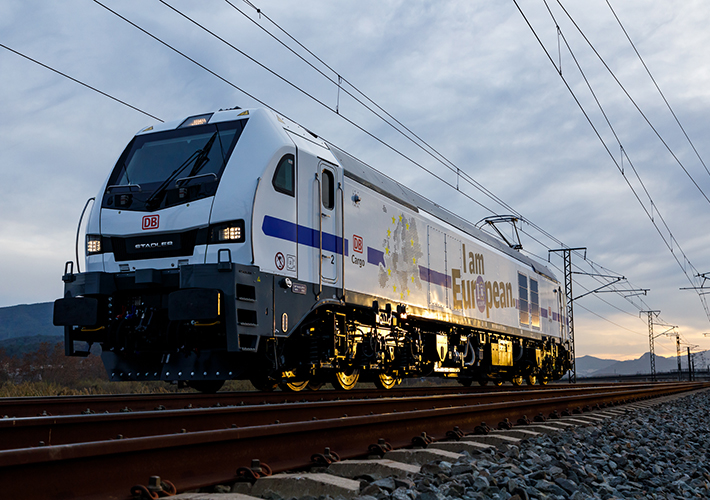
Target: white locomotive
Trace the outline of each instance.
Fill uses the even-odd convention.
[[[550,270],[270,110],[235,108],[144,128],[129,142],[100,191],[86,224],[86,272],[74,272],[71,261],[64,269],[65,297],[55,302],[54,323],[65,326],[66,355],[87,355],[74,342],[99,343],[110,380],[166,380],[213,392],[227,379],[250,379],[257,388],[314,389],[327,382],[348,390],[359,380],[374,381],[379,387],[390,388],[403,378],[436,375],[457,378],[463,384],[511,381],[517,385],[559,379],[569,368],[564,296]]]

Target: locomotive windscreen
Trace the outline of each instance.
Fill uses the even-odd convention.
[[[225,166],[246,124],[245,120],[202,125],[136,136],[125,149],[113,170],[102,203],[102,207],[126,210],[154,210],[197,200],[214,194]]]

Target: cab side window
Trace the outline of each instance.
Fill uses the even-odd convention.
[[[295,196],[295,162],[294,155],[290,154],[286,154],[280,161],[277,167],[272,180],[272,184],[275,190],[290,196]]]
[[[322,171],[322,202],[324,207],[329,210],[333,209],[335,205],[334,184],[334,178],[333,174],[330,170],[324,169]]]

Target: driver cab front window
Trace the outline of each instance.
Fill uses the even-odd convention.
[[[276,169],[272,182],[274,189],[279,192],[291,196],[295,196],[295,166],[294,155],[290,154],[286,154],[280,161]]]

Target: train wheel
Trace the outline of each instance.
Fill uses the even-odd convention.
[[[255,388],[260,391],[266,392],[270,392],[274,390],[278,385],[276,381],[267,377],[261,376],[255,376],[250,379],[250,381]]]
[[[307,387],[310,390],[315,391],[319,390],[324,384],[324,382],[320,381],[316,381],[310,380]]]
[[[386,390],[391,389],[401,381],[401,379],[398,380],[396,377],[386,373],[379,373],[377,377],[374,381],[375,386],[379,389],[384,389]]]
[[[309,384],[309,379],[304,381],[292,381],[284,382],[280,384],[281,389],[285,391],[299,392],[307,388]]]
[[[521,386],[523,382],[523,376],[521,375],[515,375],[511,380],[514,386]]]
[[[354,388],[359,378],[359,369],[351,367],[341,371],[336,371],[333,379],[332,383],[335,389],[340,390],[350,390]]]
[[[531,385],[535,385],[537,381],[537,379],[536,375],[532,374],[529,374],[526,378],[527,384],[533,386]]]
[[[485,386],[487,385],[489,381],[486,379],[480,379],[479,378],[478,383],[481,386]]]
[[[472,384],[473,380],[469,378],[459,378],[457,379],[460,384],[465,387],[470,387]]]

